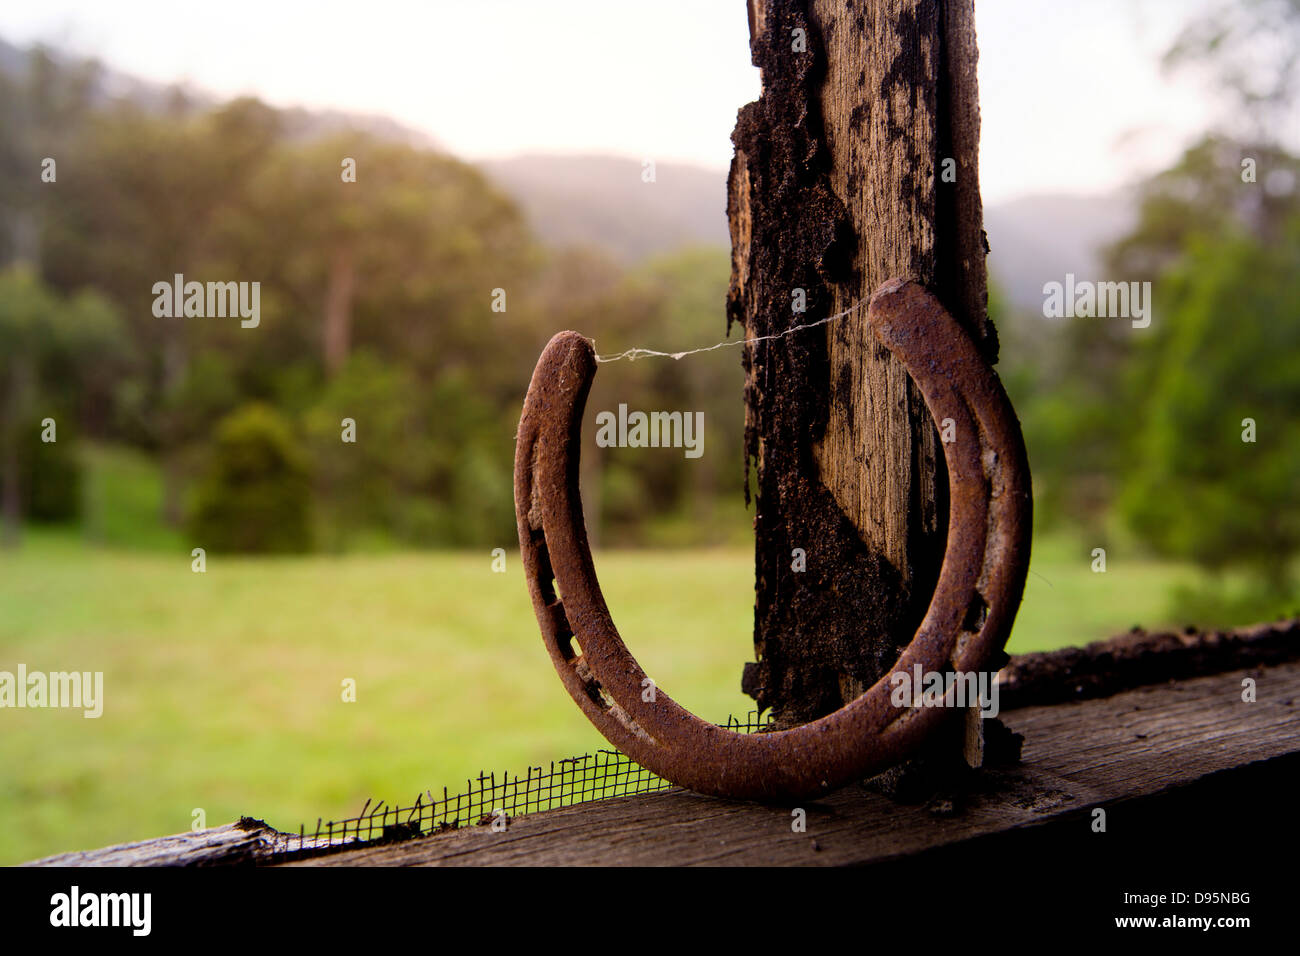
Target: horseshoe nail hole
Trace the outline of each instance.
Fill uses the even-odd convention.
[[[613,699],[591,673],[585,661],[580,656],[575,659],[574,668],[577,675],[582,682],[585,693],[594,703],[606,710],[612,709],[614,703]]]
[[[572,629],[569,624],[563,603],[558,599],[547,607],[552,619],[556,645],[566,660],[571,660],[581,655],[580,647],[575,653],[574,647],[576,640]]]
[[[581,648],[574,650],[576,643],[562,600],[557,593],[554,576],[544,533],[539,527],[531,530],[530,535],[536,560],[536,572],[535,579],[544,604],[552,618],[556,644],[566,660],[572,660],[581,656]]]
[[[571,663],[576,675],[582,683],[584,693],[590,700],[620,723],[633,736],[652,744],[656,743],[655,739],[625,710],[618,703],[600,683],[591,672],[587,662],[579,655]],[[572,642],[577,645],[576,639]]]
[[[979,633],[987,619],[989,607],[981,594],[975,592],[967,609],[962,628],[966,631],[973,633]]]
[[[544,532],[540,529],[533,529],[530,533],[537,559],[537,565],[536,578],[545,604],[549,606],[557,604],[557,595],[554,582],[554,575]]]

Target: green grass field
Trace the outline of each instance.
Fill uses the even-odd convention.
[[[185,830],[199,807],[211,826],[252,814],[286,830],[308,820],[352,816],[368,797],[406,803],[425,788],[458,787],[481,769],[514,771],[606,745],[564,692],[543,650],[514,550],[506,574],[491,573],[488,553],[435,553],[265,559],[210,557],[206,574],[192,573],[188,549],[165,553],[102,548],[49,532],[28,534],[20,550],[0,553],[0,669],[104,671],[103,717],[86,720],[78,710],[0,710],[0,864]],[[742,663],[752,656],[752,554],[739,550],[620,552],[597,555],[602,584],[622,635],[663,690],[704,717],[719,719],[751,709],[738,687]],[[1091,573],[1088,547],[1055,537],[1037,542],[1025,602],[1009,647],[1014,653],[1086,642],[1135,625],[1178,624],[1161,618],[1170,587],[1194,579],[1187,569],[1111,555],[1108,574]],[[357,702],[341,702],[341,681],[357,681]]]

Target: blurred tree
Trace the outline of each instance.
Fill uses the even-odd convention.
[[[14,267],[0,274],[0,501],[6,542],[15,543],[21,518],[36,502],[37,517],[52,518],[68,517],[75,513],[75,482],[69,487],[68,469],[75,467],[69,451],[73,443],[73,409],[87,369],[102,361],[109,364],[121,345],[120,325],[113,309],[99,296],[86,292],[66,300],[43,284],[28,267]],[[53,429],[47,442],[43,420],[52,419]],[[31,482],[48,478],[51,485],[37,489]],[[41,444],[61,444],[60,448],[41,449]],[[63,487],[63,494],[57,494],[56,482]]]
[[[1300,159],[1278,146],[1247,143],[1211,133],[1192,145],[1173,166],[1142,183],[1138,189],[1139,213],[1135,228],[1105,251],[1107,270],[1124,280],[1151,279],[1178,262],[1196,239],[1218,237],[1230,230],[1241,230],[1268,243],[1281,238],[1289,219],[1300,209]],[[1249,159],[1253,164],[1251,177],[1244,176],[1243,161]]]
[[[158,115],[126,103],[96,114],[75,144],[76,171],[55,195],[43,241],[43,272],[53,286],[63,289],[92,285],[108,294],[122,309],[139,354],[147,363],[141,371],[136,422],[148,443],[162,455],[165,467],[164,518],[173,525],[181,520],[181,457],[190,439],[177,395],[186,385],[194,338],[230,333],[194,319],[154,317],[152,285],[178,274],[197,280],[246,278],[228,274],[222,240],[231,220],[245,216],[247,185],[278,139],[278,113],[255,100],[241,99],[201,113],[179,95],[168,112]]]
[[[415,381],[404,367],[387,364],[368,351],[354,353],[331,380],[304,420],[312,461],[313,482],[319,506],[317,511],[323,525],[321,539],[333,549],[341,548],[362,531],[381,528],[398,537],[403,530],[401,503],[417,490],[430,471],[429,442],[422,434]]]
[[[309,472],[306,457],[283,416],[266,404],[255,403],[244,406],[221,421],[217,428],[208,468],[197,490],[188,526],[196,546],[215,552],[291,552],[307,550],[311,545]]]
[[[1300,300],[1300,219],[1297,215],[1280,241],[1266,243],[1240,232],[1195,241],[1162,289],[1163,334],[1149,344],[1134,371],[1135,387],[1145,393],[1142,419],[1126,474],[1122,510],[1134,528],[1161,553],[1193,560],[1215,572],[1234,565],[1251,569],[1274,597],[1288,594],[1292,562],[1300,547],[1300,457],[1300,424],[1294,412],[1300,407],[1300,323],[1296,323],[1296,305]]]
[[[1026,411],[1026,431],[1040,509],[1044,518],[1064,517],[1082,524],[1091,541],[1105,543],[1111,507],[1123,492],[1127,496],[1126,515],[1133,520],[1148,496],[1131,490],[1136,462],[1151,461],[1154,420],[1171,427],[1178,422],[1160,404],[1180,389],[1171,378],[1185,378],[1220,394],[1234,386],[1230,375],[1245,372],[1245,366],[1210,362],[1208,353],[1180,337],[1194,334],[1222,337],[1223,354],[1262,341],[1252,330],[1257,322],[1282,320],[1253,312],[1222,297],[1220,321],[1193,331],[1183,327],[1197,314],[1196,297],[1214,297],[1246,276],[1213,272],[1215,287],[1192,288],[1187,275],[1223,255],[1226,263],[1242,264],[1241,243],[1249,241],[1257,251],[1286,249],[1300,212],[1300,160],[1277,147],[1251,147],[1213,134],[1192,145],[1175,165],[1139,186],[1139,214],[1132,231],[1104,251],[1108,279],[1152,283],[1152,323],[1148,329],[1134,329],[1129,322],[1086,318],[1067,320],[1058,332],[1061,363],[1044,369],[1045,388]],[[1212,563],[1208,551],[1174,545],[1169,539],[1151,543],[1163,551]],[[1243,180],[1241,160],[1249,152],[1258,162],[1259,178]],[[1184,522],[1205,520],[1209,535],[1217,520],[1212,513],[1188,510]],[[1165,487],[1166,501],[1189,505],[1177,487]],[[1153,518],[1130,523],[1148,536]],[[1181,430],[1171,441],[1196,442]],[[1292,279],[1292,299],[1300,301],[1300,288]],[[1148,473],[1143,484],[1150,491],[1152,478]]]
[[[691,523],[702,531],[707,530],[719,501],[733,505],[744,474],[744,377],[739,346],[694,355],[687,361],[655,360],[647,369],[659,409],[703,412],[705,427],[703,454],[697,459],[686,460],[679,452],[652,458],[662,473],[648,476],[660,490],[657,505],[685,508]],[[726,295],[730,280],[730,251],[725,248],[693,248],[650,261],[642,273],[661,298],[662,317],[653,334],[663,337],[663,350],[715,344],[727,335]],[[730,330],[733,342],[743,337],[743,329]],[[712,331],[714,339],[700,341]]]
[[[1210,132],[1191,146],[1173,166],[1139,185],[1139,212],[1135,227],[1103,253],[1109,279],[1153,282],[1154,318],[1150,329],[1134,330],[1125,323],[1078,318],[1065,324],[1061,348],[1064,361],[1053,387],[1033,410],[1033,419],[1049,424],[1030,448],[1043,451],[1035,460],[1035,477],[1049,482],[1042,502],[1044,514],[1065,513],[1084,521],[1094,539],[1104,539],[1107,510],[1124,488],[1127,516],[1151,535],[1153,518],[1137,520],[1142,501],[1151,504],[1149,493],[1134,491],[1133,462],[1148,462],[1155,439],[1153,420],[1172,428],[1180,421],[1162,404],[1182,387],[1172,383],[1185,376],[1225,390],[1244,366],[1210,362],[1208,355],[1184,336],[1217,334],[1239,345],[1262,342],[1252,329],[1261,316],[1226,307],[1221,325],[1184,329],[1200,307],[1192,304],[1198,297],[1212,299],[1239,279],[1216,271],[1213,286],[1189,286],[1188,269],[1204,267],[1219,253],[1238,265],[1243,241],[1276,251],[1285,248],[1300,210],[1300,160],[1280,145],[1278,135],[1294,114],[1300,58],[1300,0],[1249,0],[1245,3],[1217,4],[1192,17],[1164,58],[1169,70],[1195,67],[1215,79],[1225,107],[1222,132]],[[1168,535],[1154,535],[1158,548],[1212,564],[1223,561],[1224,543],[1193,547],[1189,540],[1176,547]],[[1205,535],[1229,534],[1227,525],[1207,511]],[[1168,487],[1168,502],[1190,503],[1175,487]],[[1180,431],[1162,441],[1195,441]],[[1139,481],[1150,492],[1153,472]],[[1175,360],[1193,364],[1175,369]]]
[[[1061,392],[1063,431],[1077,444],[1076,484],[1086,475],[1108,475],[1101,495],[1110,502],[1122,491],[1122,514],[1161,553],[1194,560],[1211,570],[1244,563],[1253,567],[1275,597],[1284,586],[1288,555],[1295,551],[1290,529],[1295,492],[1273,483],[1287,472],[1261,445],[1244,445],[1264,458],[1241,459],[1240,420],[1253,414],[1237,407],[1250,395],[1255,409],[1299,408],[1300,369],[1293,376],[1277,364],[1295,324],[1295,303],[1300,301],[1300,272],[1294,268],[1295,236],[1300,217],[1300,159],[1273,145],[1249,145],[1211,134],[1188,150],[1176,165],[1142,184],[1138,221],[1133,231],[1106,251],[1111,272],[1128,281],[1155,277],[1153,326],[1137,335],[1123,323],[1074,322],[1067,348],[1073,370]],[[1242,158],[1253,159],[1255,176],[1243,176]],[[1134,413],[1115,414],[1116,399]],[[1224,416],[1237,412],[1235,429]]]
[[[6,211],[0,226],[0,266],[19,261],[40,269],[41,230],[47,213],[47,204],[58,194],[60,167],[66,174],[75,164],[74,142],[90,116],[103,70],[97,62],[85,61],[60,64],[49,50],[39,44],[28,53],[21,72],[0,72],[0,207]]]
[[[1198,66],[1209,76],[1209,84],[1224,106],[1220,124],[1256,141],[1268,141],[1294,117],[1291,108],[1300,92],[1300,0],[1223,0],[1198,12],[1187,23],[1164,56],[1163,64],[1170,72]]]
[[[41,437],[46,430],[41,421],[30,420],[21,439],[22,447],[27,450],[19,483],[26,493],[24,517],[33,522],[54,524],[74,521],[81,516],[81,470],[77,455],[77,437],[72,429],[73,422],[65,417],[57,432],[58,441],[44,442]]]
[[[535,258],[530,236],[516,205],[490,187],[478,170],[447,156],[356,135],[346,135],[281,149],[250,186],[253,204],[243,220],[237,247],[243,260],[260,263],[272,285],[285,291],[328,375],[338,373],[355,347],[369,347],[379,356],[402,359],[428,375],[457,362],[479,357],[489,340],[482,334],[495,287],[518,294]],[[355,181],[343,180],[344,161],[355,161]],[[485,362],[483,371],[490,380],[493,370]]]

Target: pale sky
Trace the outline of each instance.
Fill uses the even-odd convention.
[[[271,103],[385,114],[431,135],[454,153],[468,159],[536,152],[604,153],[726,168],[736,109],[758,95],[758,72],[749,64],[745,0],[461,0],[326,2],[239,0],[200,4],[172,0],[46,0],[0,6],[0,36],[19,45],[38,39],[97,56],[116,69],[155,81],[182,81],[219,96],[254,94]],[[1096,193],[1167,165],[1213,116],[1206,90],[1191,78],[1162,79],[1156,60],[1179,27],[1205,0],[976,0],[982,118],[981,183],[986,204],[1040,192]]]

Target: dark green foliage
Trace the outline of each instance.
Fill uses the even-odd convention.
[[[309,472],[304,452],[295,439],[287,420],[267,404],[247,404],[221,421],[215,432],[209,465],[197,489],[188,527],[195,545],[211,552],[246,552],[261,553],[306,551],[311,545]]]
[[[1285,236],[1268,245],[1239,234],[1195,244],[1166,284],[1163,332],[1139,360],[1137,373],[1146,398],[1132,447],[1134,452],[1120,503],[1129,523],[1160,553],[1192,560],[1215,571],[1234,566],[1248,566],[1279,595],[1287,591],[1291,560],[1300,550],[1300,366],[1295,359],[1300,352],[1300,216]],[[1248,418],[1254,423],[1254,441],[1244,441]]]
[[[16,516],[49,522],[71,521],[79,515],[79,487],[74,434],[79,419],[72,411],[86,395],[88,383],[113,369],[123,341],[116,313],[102,297],[85,292],[69,297],[59,296],[26,267],[13,267],[0,272],[0,506],[6,519],[5,538],[10,541],[17,540]],[[51,419],[54,441],[44,442],[45,419]]]
[[[1107,279],[1152,282],[1150,328],[1135,329],[1125,320],[1082,318],[1056,323],[1030,316],[998,316],[1004,342],[1003,376],[1025,426],[1040,525],[1063,520],[1082,527],[1092,545],[1107,546],[1120,518],[1138,546],[1162,556],[1195,563],[1217,577],[1177,602],[1189,621],[1239,621],[1274,610],[1291,594],[1300,542],[1300,362],[1300,159],[1275,148],[1208,137],[1143,187],[1137,222],[1131,232],[1107,251]],[[1228,595],[1219,572],[1248,571],[1251,594]],[[1243,176],[1243,156],[1257,159],[1257,177]],[[1256,441],[1243,441],[1244,419],[1254,419]]]
[[[21,487],[25,492],[25,513],[33,521],[43,523],[67,523],[76,521],[81,515],[81,468],[77,457],[75,439],[71,432],[69,416],[61,416],[64,425],[56,426],[57,441],[43,442],[41,422],[32,422],[23,438],[23,446],[31,450],[25,459]]]

